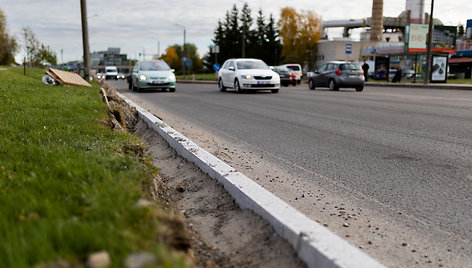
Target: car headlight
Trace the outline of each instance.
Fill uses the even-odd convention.
[[[147,80],[147,77],[144,75],[140,75],[139,79],[142,80]]]
[[[174,81],[176,80],[176,78],[174,74],[170,74],[168,78],[169,80]]]
[[[251,80],[253,77],[250,75],[242,75],[243,80],[244,79]]]

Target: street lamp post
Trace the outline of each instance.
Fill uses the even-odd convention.
[[[423,81],[425,85],[429,83],[430,77],[431,56],[432,41],[433,33],[433,18],[434,0],[431,0],[431,8],[429,22],[429,26],[427,38],[427,44],[426,63],[425,70],[424,81]]]
[[[186,30],[185,26],[178,24],[174,24],[183,28],[183,38],[182,55],[182,65],[183,79],[185,79],[185,62],[187,62],[183,60],[185,56],[185,52],[186,36]]]

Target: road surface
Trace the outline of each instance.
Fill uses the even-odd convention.
[[[216,85],[179,84],[175,93],[157,91],[141,93],[129,91],[125,82],[114,82],[110,84],[212,153],[235,167],[275,194],[313,219],[319,222],[389,267],[403,267],[415,265],[419,267],[468,267],[472,260],[472,91],[462,91],[407,88],[366,87],[364,92],[356,92],[352,89],[342,89],[338,92],[321,89],[310,91],[306,85],[283,88],[277,95],[266,92],[239,94],[232,92],[219,92]]]

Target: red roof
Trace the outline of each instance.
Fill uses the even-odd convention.
[[[450,58],[448,62],[451,63],[468,63],[472,62],[472,58],[468,58],[462,57],[464,58]]]

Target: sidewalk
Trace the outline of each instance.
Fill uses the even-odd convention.
[[[365,86],[375,86],[396,87],[421,88],[440,89],[461,90],[472,90],[472,84],[458,84],[432,83],[425,85],[421,83],[412,83],[408,81],[398,83],[386,82],[380,82],[376,81],[374,82],[369,82],[369,81],[365,83]]]

